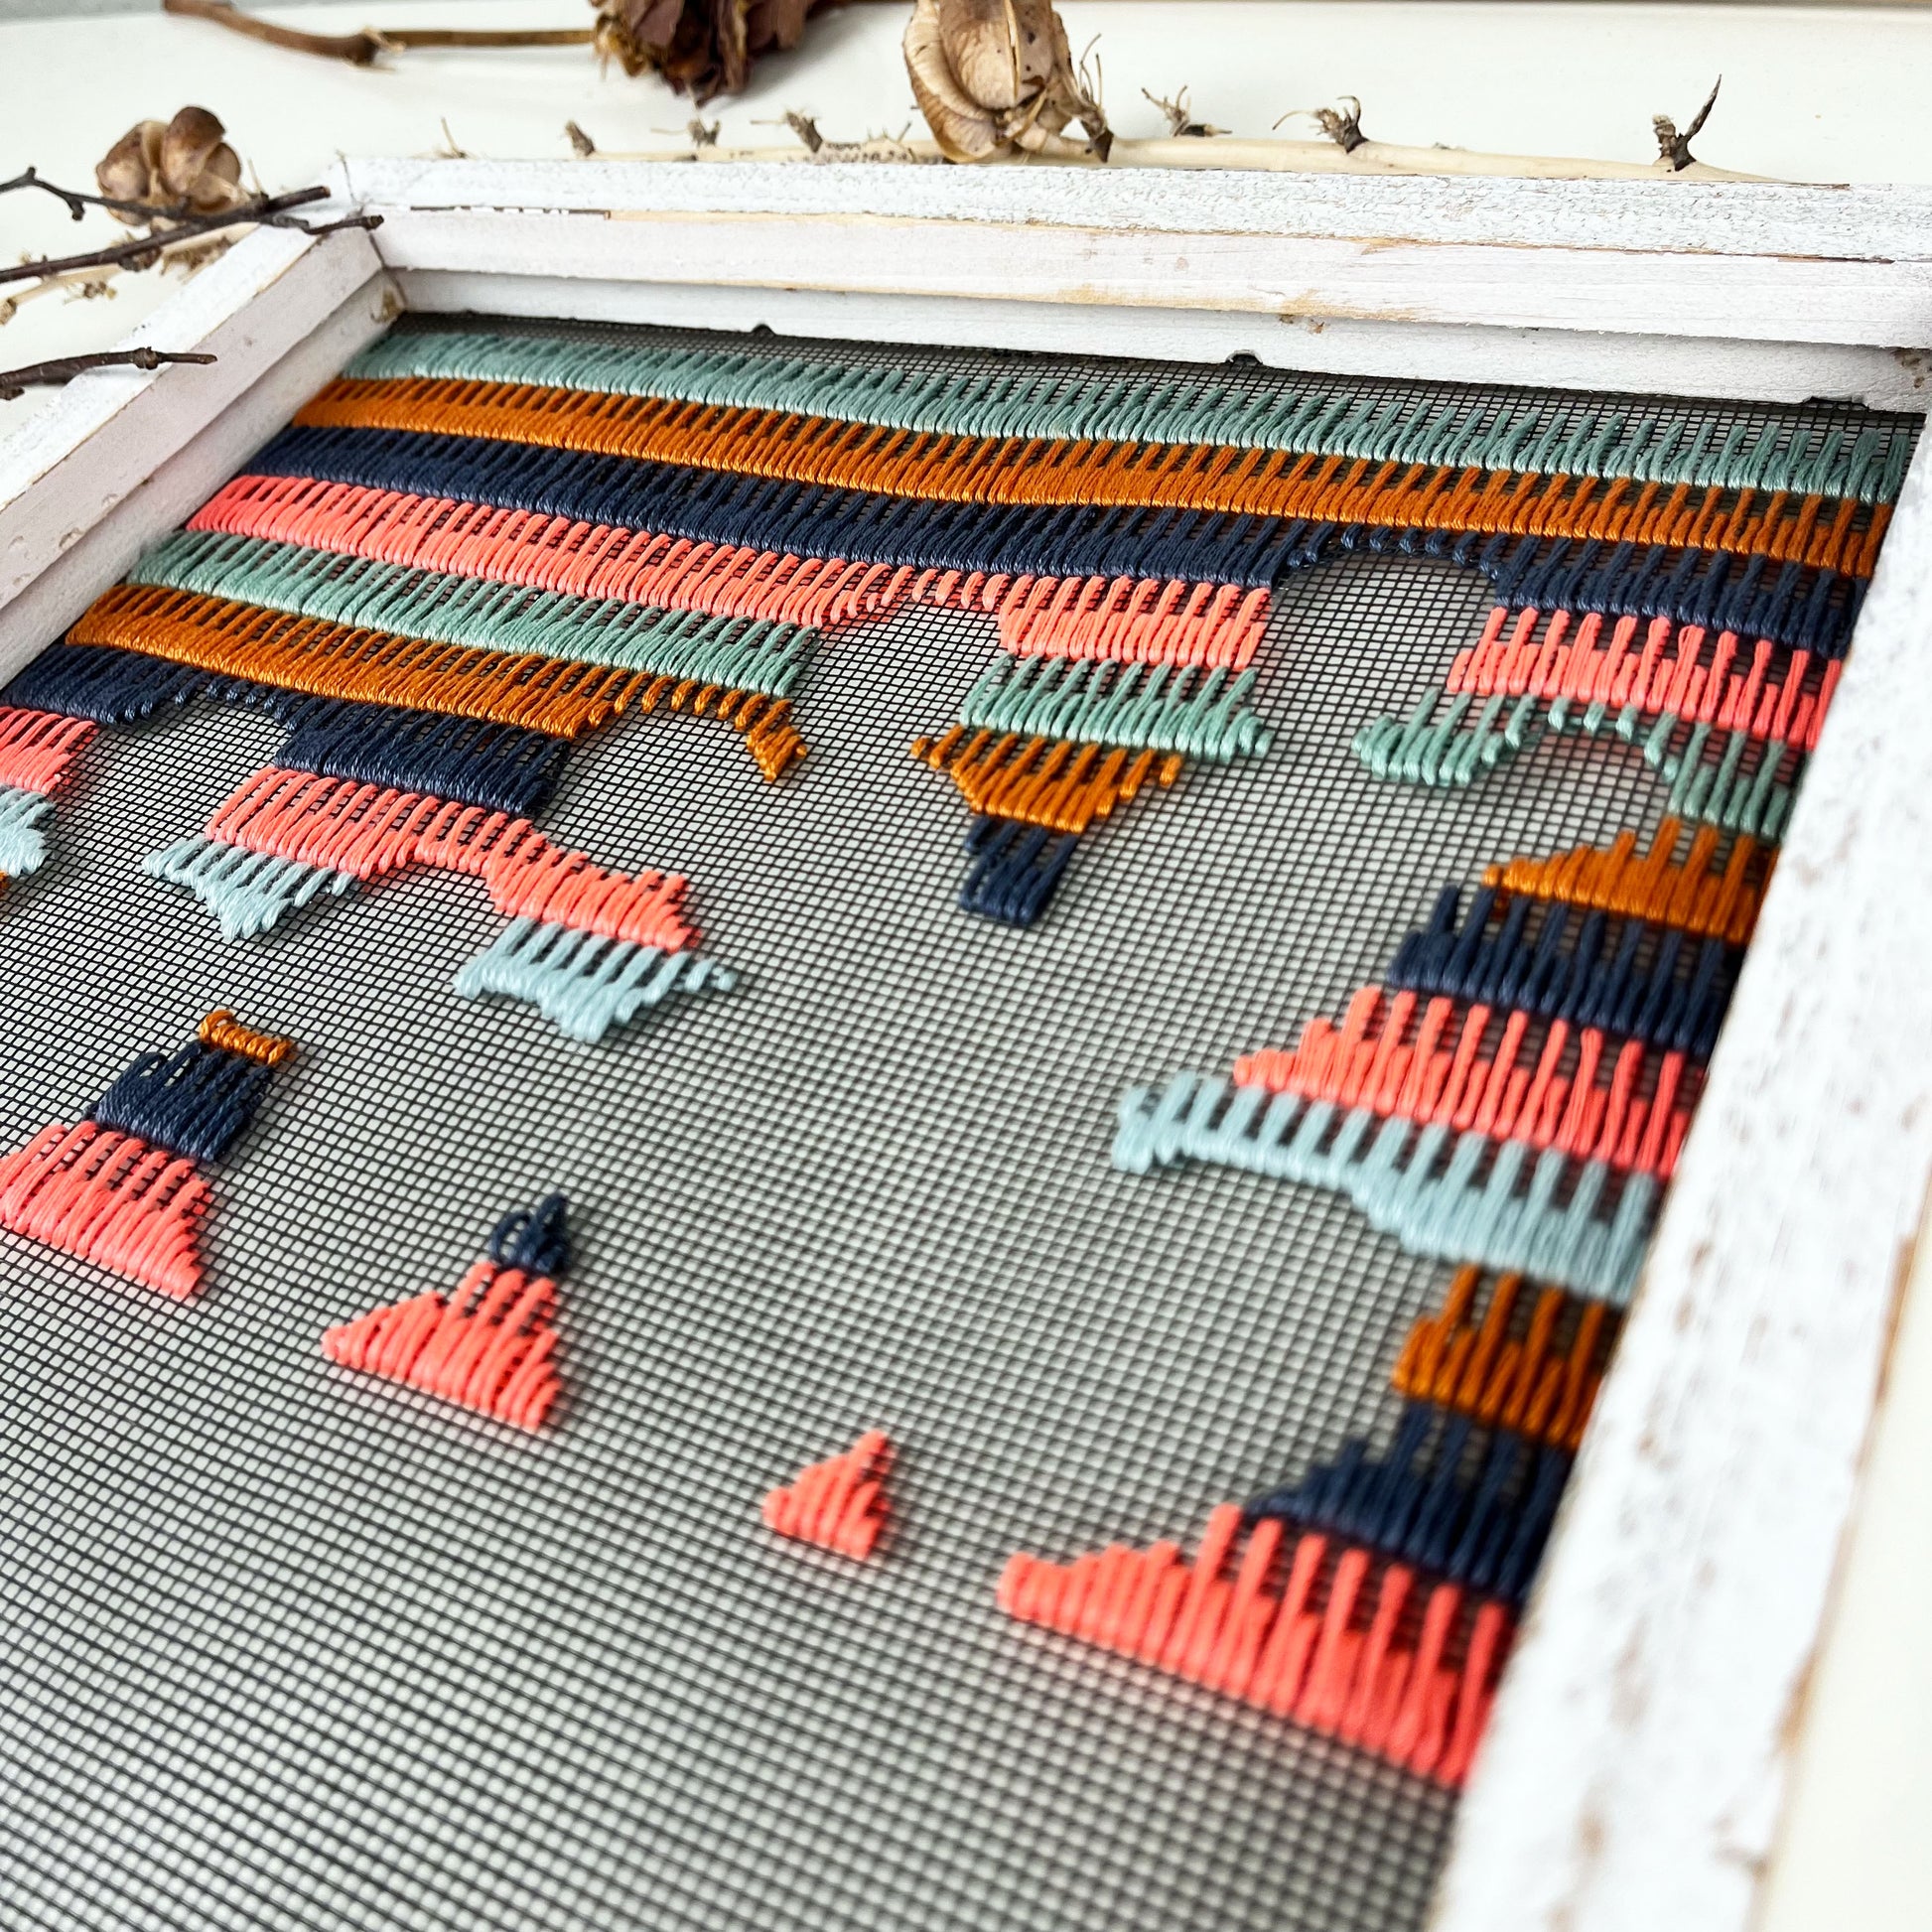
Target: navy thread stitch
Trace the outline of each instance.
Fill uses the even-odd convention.
[[[1614,952],[1605,952],[1611,921],[1600,911],[1586,912],[1562,902],[1513,897],[1493,934],[1489,929],[1499,895],[1487,888],[1472,894],[1467,917],[1458,930],[1459,890],[1450,885],[1440,896],[1427,925],[1411,931],[1398,948],[1385,979],[1390,989],[1521,1009],[1539,1017],[1601,1030],[1703,1059],[1712,1052],[1735,980],[1734,952],[1719,938],[1693,942],[1677,929],[1659,929],[1639,920],[1623,920]],[[1541,918],[1534,939],[1529,930],[1532,918]]]
[[[1511,1432],[1486,1432],[1465,1416],[1447,1414],[1431,1405],[1406,1404],[1394,1442],[1384,1457],[1373,1457],[1364,1439],[1349,1440],[1332,1463],[1315,1465],[1301,1481],[1254,1498],[1243,1511],[1248,1523],[1275,1517],[1371,1547],[1388,1556],[1513,1604],[1520,1603],[1534,1576],[1572,1460],[1569,1452],[1532,1444]],[[1472,1481],[1462,1474],[1471,1445],[1488,1437]]]
[[[271,1068],[241,1055],[212,1047],[197,1040],[171,1055],[156,1050],[140,1054],[103,1094],[91,1116],[99,1126],[134,1136],[189,1159],[218,1161],[251,1121],[271,1078]]]
[[[516,1210],[504,1216],[491,1231],[487,1244],[488,1258],[497,1265],[556,1280],[569,1270],[571,1259],[566,1197],[557,1191],[543,1197],[534,1208]]]
[[[1014,926],[1030,926],[1041,917],[1079,842],[1075,834],[1054,834],[1044,827],[989,816],[976,817],[966,835],[965,845],[975,861],[957,900],[963,909]]]

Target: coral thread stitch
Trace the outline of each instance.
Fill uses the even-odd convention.
[[[25,1147],[0,1161],[0,1224],[18,1234],[59,1249],[179,1301],[194,1296],[204,1273],[198,1251],[199,1229],[212,1196],[194,1161],[151,1147],[140,1140],[84,1121],[72,1127],[54,1122]]]
[[[527,1432],[541,1429],[562,1389],[555,1358],[557,1335],[552,1323],[558,1301],[556,1277],[569,1264],[561,1195],[551,1195],[532,1213],[505,1218],[491,1237],[489,1258],[477,1262],[449,1298],[430,1291],[325,1331],[321,1344],[326,1357],[342,1366],[399,1381]]]
[[[1320,1017],[1308,1024],[1295,1050],[1266,1048],[1236,1060],[1233,1080],[1241,1087],[1493,1136],[1667,1178],[1688,1126],[1699,1083],[1681,1051],[1651,1057],[1636,1039],[1611,1052],[1602,1032],[1552,1021],[1534,1045],[1530,1014],[1439,997],[1429,1000],[1371,985],[1355,995],[1340,1028]]]
[[[1815,427],[1797,419],[1733,425],[1719,446],[1710,421],[1694,432],[1607,403],[1551,424],[1542,402],[1502,398],[1468,413],[1398,388],[1357,396],[1303,379],[1272,393],[1121,367],[1024,363],[991,372],[979,366],[859,366],[820,352],[437,330],[400,329],[356,356],[345,373],[362,379],[435,376],[771,410],[949,435],[1209,444],[1534,473],[1747,486],[1891,502],[1896,497],[1911,440],[1863,425]]]
[[[243,476],[232,481],[190,520],[187,528],[308,546],[313,549],[579,597],[621,600],[668,609],[819,627],[885,615],[895,601],[893,572],[881,565],[707,542],[565,515],[292,477]]]
[[[1771,491],[1565,477],[1282,454],[1229,447],[937,436],[811,417],[442,378],[340,379],[297,412],[297,426],[369,428],[506,440],[928,499],[1014,504],[1182,506],[1329,522],[1660,543],[1762,555],[1869,576],[1890,508],[1844,499],[1828,517],[1824,498]]]
[[[599,867],[583,853],[554,846],[528,821],[436,798],[270,767],[245,781],[209,821],[208,836],[216,842],[367,882],[416,863],[483,878],[497,909],[509,917],[539,920],[675,952],[695,942],[696,934],[679,916],[688,881],[681,875],[647,871],[634,875]]]
[[[807,1466],[790,1484],[773,1488],[764,1497],[761,1511],[764,1522],[777,1533],[863,1562],[871,1556],[890,1516],[883,1482],[893,1462],[893,1446],[883,1431],[871,1430],[862,1435],[850,1449]]]
[[[60,789],[70,776],[74,761],[95,733],[95,725],[87,719],[0,705],[0,786],[50,796]]]
[[[1061,1566],[1022,1553],[1009,1560],[997,1587],[1000,1606],[1016,1618],[1093,1642],[1338,1738],[1453,1788],[1464,1782],[1482,1732],[1513,1627],[1507,1610],[1449,1582],[1424,1587],[1405,1564],[1376,1565],[1371,1553],[1311,1531],[1286,1552],[1280,1522],[1254,1523],[1232,1578],[1226,1574],[1244,1527],[1241,1507],[1224,1503],[1210,1514],[1191,1568],[1172,1541],[1138,1552],[1120,1544]]]

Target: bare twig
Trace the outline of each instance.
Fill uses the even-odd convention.
[[[1653,116],[1653,128],[1658,144],[1660,161],[1668,163],[1674,172],[1680,172],[1692,165],[1695,159],[1689,144],[1701,131],[1712,111],[1722,85],[1721,74],[1707,98],[1689,126],[1681,132],[1667,115]]]
[[[1169,123],[1169,138],[1205,138],[1228,135],[1229,130],[1192,119],[1188,96],[1189,88],[1183,85],[1173,99],[1155,96],[1145,87],[1142,94],[1165,115]]]
[[[278,26],[237,9],[229,0],[163,0],[163,11],[173,15],[203,19],[249,38],[289,50],[346,62],[359,67],[371,66],[381,54],[422,48],[493,48],[547,46],[588,46],[593,42],[595,29],[506,30],[413,29],[365,29],[349,35],[320,35]]]
[[[210,364],[217,359],[212,353],[164,351],[140,345],[132,349],[103,351],[57,358],[0,372],[0,402],[18,399],[29,386],[59,385],[87,370],[112,366],[130,366],[148,371],[170,363]]]
[[[328,199],[327,188],[314,187],[278,196],[261,198],[215,213],[178,215],[165,210],[140,209],[144,215],[169,220],[165,236],[151,234],[68,257],[23,262],[0,268],[0,284],[68,275],[72,270],[128,263],[147,266],[160,255],[164,242],[175,242],[241,225],[261,225],[293,228],[310,235],[322,235],[347,228],[371,228],[380,224],[380,216],[354,215],[315,227],[293,216],[288,210]],[[55,189],[35,176],[0,185],[0,192],[22,186],[38,186],[68,200],[71,192]],[[72,197],[83,202],[100,202],[102,198]]]
[[[457,143],[449,125],[447,117],[440,117],[440,126],[443,138],[443,146],[435,152],[435,158],[453,160],[466,160],[474,158]]]

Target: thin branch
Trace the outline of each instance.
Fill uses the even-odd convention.
[[[132,349],[95,352],[57,358],[0,372],[0,401],[12,401],[23,395],[27,387],[59,385],[87,370],[112,366],[130,366],[148,371],[172,363],[210,364],[217,359],[212,353],[164,351],[140,345]]]
[[[154,208],[141,211],[152,219],[168,219],[172,224],[163,235],[152,234],[68,257],[31,261],[0,267],[0,284],[64,275],[75,269],[144,262],[144,258],[157,257],[164,245],[241,225],[264,225],[291,228],[316,237],[348,228],[371,228],[379,224],[381,216],[353,215],[316,227],[291,216],[289,209],[328,199],[328,189],[316,187],[255,200],[220,212],[177,217]],[[30,182],[24,177],[4,186],[51,186],[36,177]],[[52,190],[65,199],[70,191]]]
[[[343,61],[358,67],[370,66],[383,53],[426,48],[483,48],[585,46],[593,44],[595,29],[508,30],[409,29],[365,29],[349,35],[319,35],[279,26],[241,11],[228,0],[163,0],[164,13],[202,19],[243,36],[292,51]]]

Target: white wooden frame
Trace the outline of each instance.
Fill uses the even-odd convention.
[[[1788,400],[1830,394],[1922,411],[1932,404],[1932,191],[1001,169],[370,162],[337,170],[337,197],[383,215],[374,235],[256,233],[156,312],[132,341],[215,350],[215,364],[83,376],[0,449],[0,674],[35,653],[403,306],[781,329],[794,333],[1217,358],[1242,350],[1283,366]],[[1437,1913],[1437,1932],[1743,1932],[1775,1830],[1787,1765],[1932,1172],[1931,788],[1910,757],[1910,724],[1932,714],[1932,444],[1908,477],[1828,733],[1810,770],[1700,1112],[1469,1791]]]

